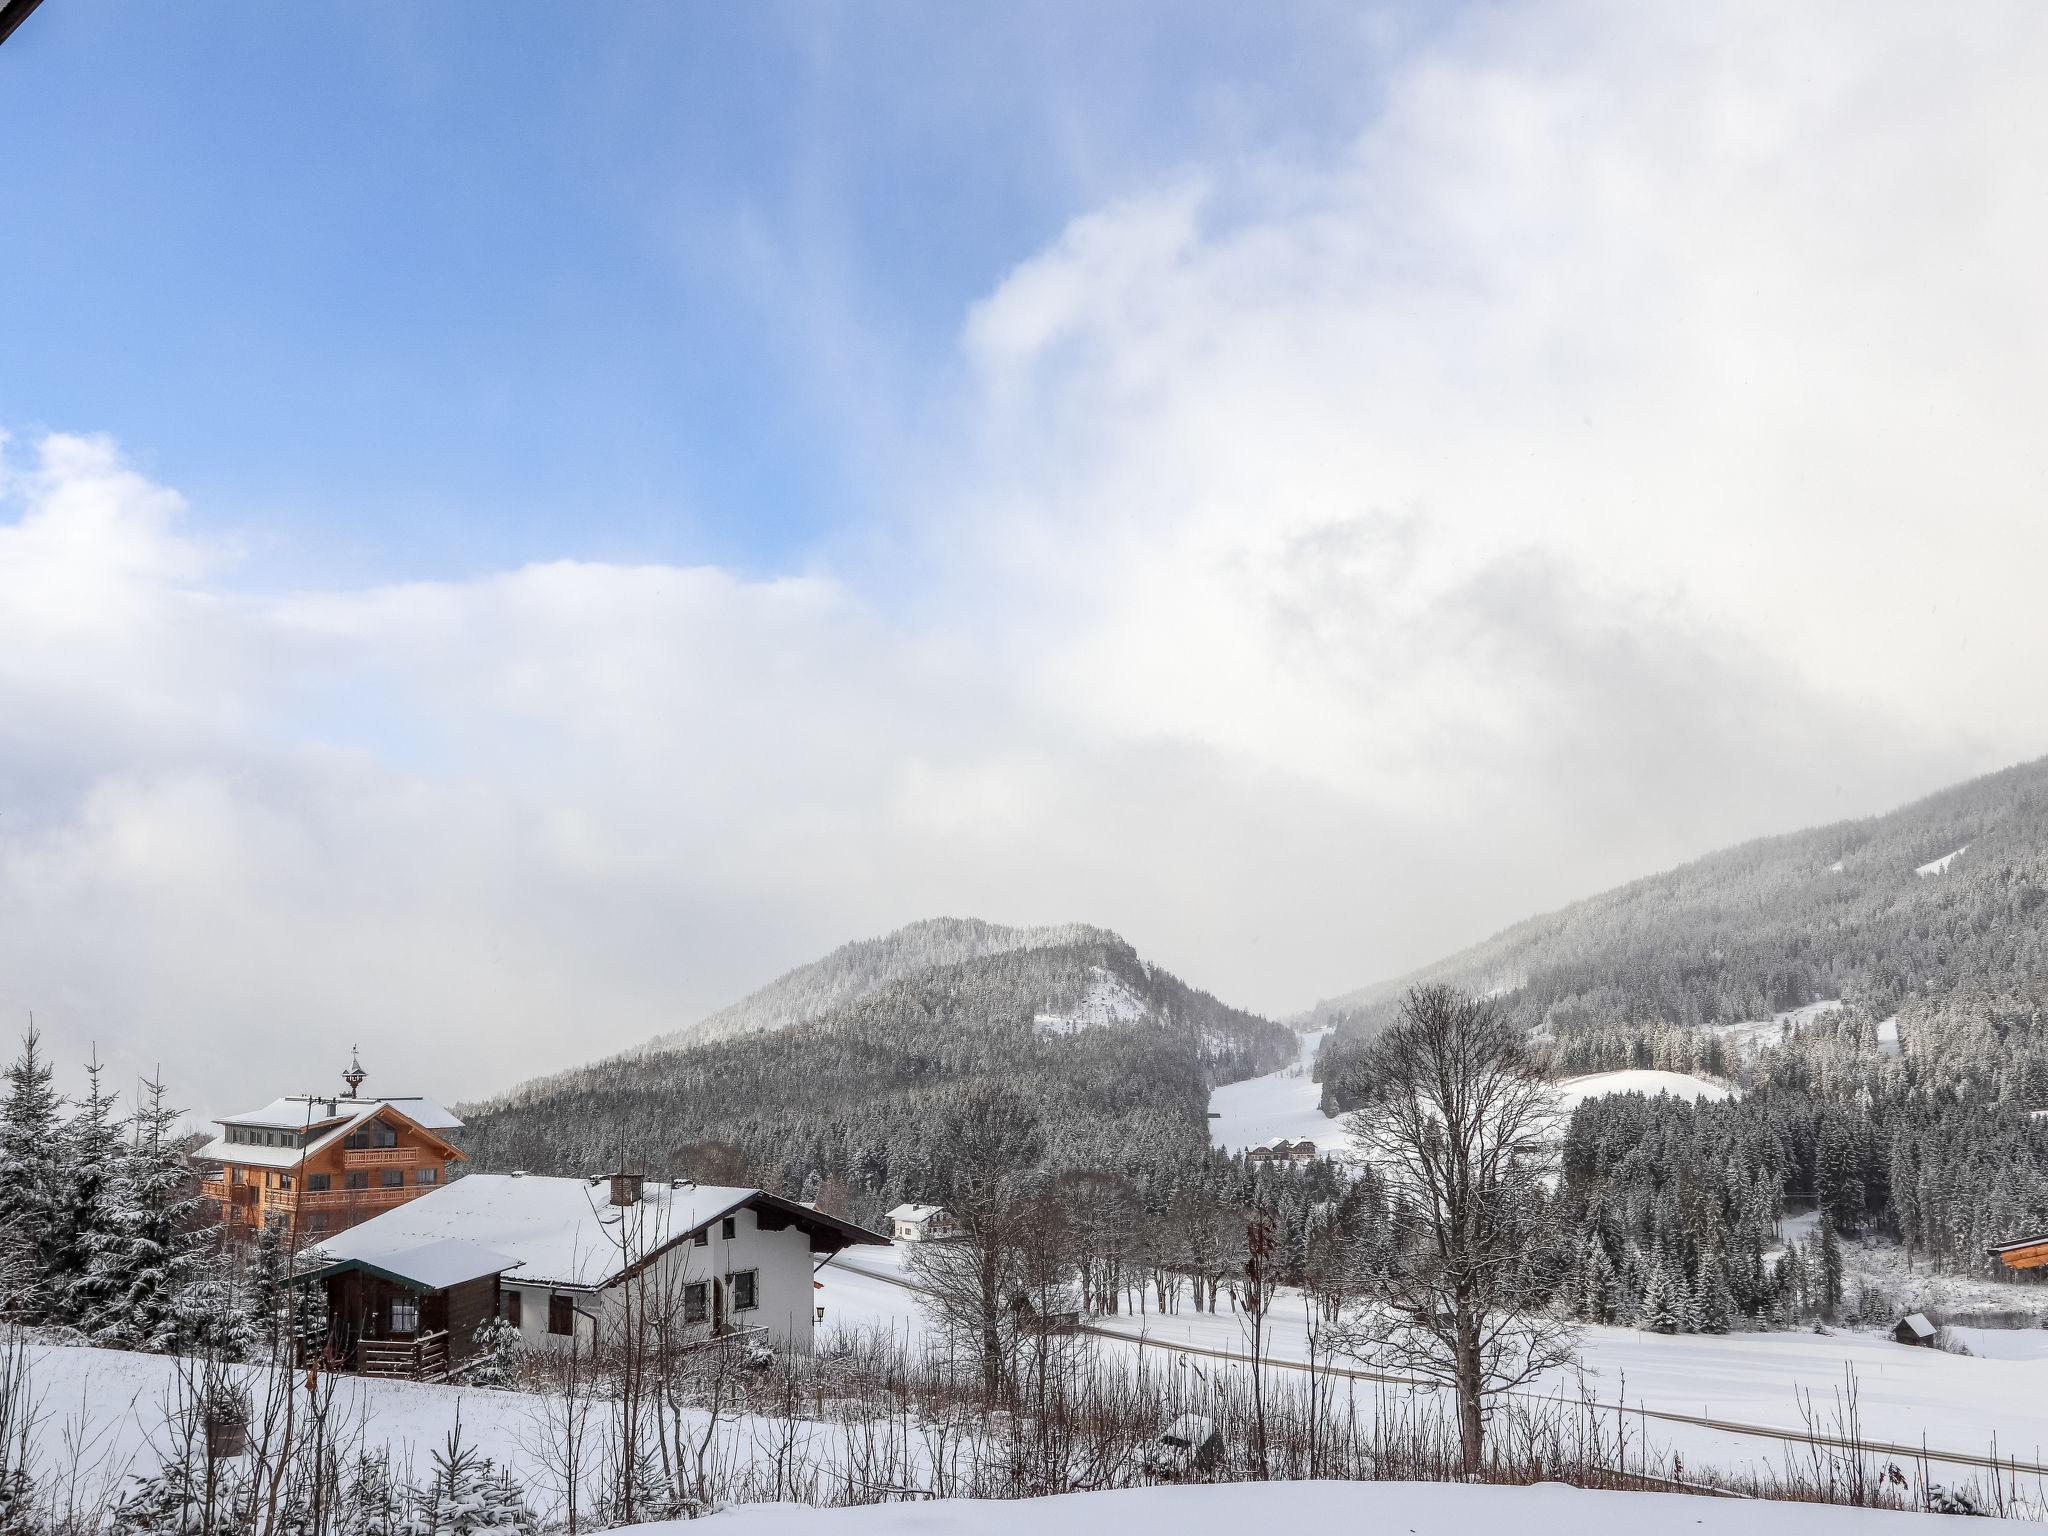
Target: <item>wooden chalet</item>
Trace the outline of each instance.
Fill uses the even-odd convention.
[[[379,1374],[436,1378],[460,1372],[485,1317],[500,1315],[530,1347],[571,1349],[594,1343],[625,1315],[629,1301],[670,1308],[683,1334],[704,1338],[739,1335],[767,1345],[809,1349],[813,1341],[821,1263],[851,1245],[887,1245],[882,1235],[756,1188],[701,1186],[622,1173],[595,1178],[473,1173],[319,1243],[297,1283],[324,1286],[329,1327],[316,1352],[338,1367]]]
[[[1989,1255],[2011,1270],[2022,1271],[2048,1267],[2048,1234],[1991,1246],[1988,1250]]]
[[[284,1233],[294,1246],[332,1234],[443,1186],[464,1154],[453,1141],[463,1122],[436,1102],[419,1096],[361,1096],[364,1071],[353,1055],[343,1094],[286,1096],[256,1110],[220,1119],[220,1134],[193,1155],[202,1170],[200,1190],[217,1205],[222,1224],[231,1237],[246,1237],[267,1227]]]

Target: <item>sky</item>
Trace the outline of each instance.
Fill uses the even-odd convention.
[[[1864,814],[2048,750],[2042,573],[2048,570],[2048,300],[2037,274],[2048,226],[2048,11],[1987,4],[1961,23],[1913,5],[1326,5],[742,6],[131,7],[75,0],[41,8],[0,57],[0,1018],[35,1019],[69,1074],[95,1046],[119,1077],[159,1068],[199,1112],[329,1083],[356,1043],[378,1089],[467,1100],[680,1026],[839,943],[932,915],[1107,925],[1198,986],[1275,1015],[1426,962],[1523,917],[1750,836]]]

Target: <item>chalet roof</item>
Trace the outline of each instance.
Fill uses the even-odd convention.
[[[1989,1246],[1986,1251],[1991,1257],[2011,1252],[2048,1245],[2048,1233],[2027,1238]]]
[[[627,1207],[611,1206],[609,1181],[513,1174],[471,1174],[380,1214],[319,1244],[320,1252],[334,1262],[360,1259],[372,1262],[445,1238],[489,1249],[520,1265],[519,1282],[595,1291],[620,1279],[629,1267],[742,1207],[776,1213],[834,1250],[851,1243],[885,1244],[882,1236],[758,1189],[645,1181],[642,1199]]]
[[[886,1220],[920,1223],[942,1213],[943,1207],[930,1204],[904,1203],[888,1212]]]
[[[514,1269],[521,1261],[476,1244],[455,1239],[440,1239],[397,1250],[337,1260],[304,1274],[301,1279],[317,1279],[354,1269],[367,1271],[413,1289],[436,1291]]]
[[[414,1118],[408,1106],[431,1105],[431,1101],[399,1098],[355,1101],[338,1100],[350,1110],[345,1118],[315,1123],[317,1130],[303,1146],[260,1146],[230,1141],[225,1134],[210,1141],[191,1154],[195,1160],[227,1163],[281,1170],[292,1169],[386,1109],[440,1138],[445,1127],[430,1126]],[[274,1129],[279,1127],[241,1119],[221,1120],[223,1126],[255,1126],[261,1129]],[[295,1131],[304,1128],[303,1119],[283,1128]],[[445,1110],[438,1113],[452,1120]]]
[[[437,1131],[462,1128],[462,1119],[425,1096],[385,1096],[368,1099],[352,1099],[346,1096],[322,1095],[285,1096],[251,1112],[220,1117],[218,1124],[295,1131],[357,1117],[364,1108],[382,1104],[392,1105],[425,1129]]]

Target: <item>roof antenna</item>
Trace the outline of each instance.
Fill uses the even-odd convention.
[[[367,1075],[360,1064],[358,1048],[352,1045],[350,1067],[341,1075],[348,1088],[351,1100],[358,1097],[360,1087]]]

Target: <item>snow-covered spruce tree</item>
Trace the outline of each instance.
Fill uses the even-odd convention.
[[[289,1264],[285,1249],[285,1234],[277,1227],[266,1225],[257,1234],[242,1277],[241,1308],[248,1356],[258,1360],[276,1360],[287,1323]]]
[[[1638,1328],[1668,1334],[1678,1332],[1679,1322],[1670,1269],[1661,1249],[1652,1256],[1647,1268],[1647,1280],[1636,1320]]]
[[[60,1167],[54,1216],[54,1267],[50,1280],[59,1297],[59,1310],[65,1322],[83,1328],[104,1309],[105,1276],[95,1273],[95,1260],[111,1240],[112,1191],[121,1166],[124,1124],[114,1114],[115,1096],[102,1089],[100,1065],[96,1059],[87,1064],[88,1088],[64,1126],[60,1141]]]
[[[1823,1318],[1833,1321],[1841,1305],[1844,1293],[1844,1257],[1832,1218],[1824,1211],[1814,1241],[1816,1260],[1813,1268],[1817,1276],[1817,1306]]]
[[[538,1525],[515,1485],[497,1469],[491,1459],[463,1441],[459,1416],[446,1439],[444,1448],[434,1451],[432,1472],[426,1484],[413,1490],[403,1530],[406,1536],[471,1536],[487,1532],[513,1532],[528,1536]]]
[[[21,1054],[7,1067],[5,1095],[0,1097],[0,1272],[13,1282],[10,1295],[0,1296],[0,1306],[13,1315],[39,1321],[49,1314],[54,1270],[59,1166],[59,1100],[52,1086],[52,1068],[40,1051],[40,1033],[31,1025],[24,1038]]]
[[[111,1346],[168,1353],[202,1330],[203,1314],[223,1300],[205,1286],[211,1254],[202,1215],[207,1203],[198,1193],[177,1141],[177,1111],[166,1104],[161,1080],[145,1081],[109,1194],[108,1237],[89,1270],[104,1294],[100,1312],[86,1324],[95,1341]]]

